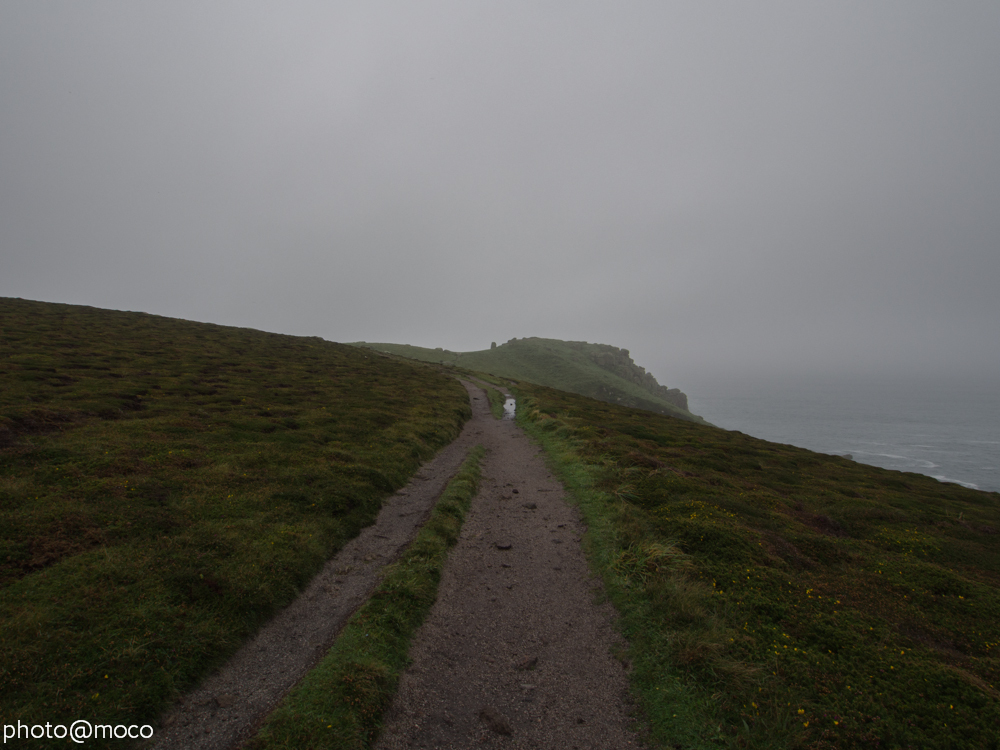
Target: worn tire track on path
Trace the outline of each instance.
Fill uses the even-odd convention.
[[[166,714],[155,737],[146,744],[158,750],[228,750],[247,740],[284,695],[321,659],[353,612],[367,599],[380,578],[383,567],[397,559],[426,520],[438,497],[472,448],[481,442],[486,426],[494,422],[484,392],[466,382],[474,417],[465,425],[459,437],[421,467],[409,484],[385,501],[375,523],[364,529],[327,563],[298,598],[261,629],[221,669],[184,697]]]
[[[585,529],[577,510],[566,503],[563,486],[550,473],[539,450],[511,420],[485,419],[477,409],[478,440],[486,449],[479,491],[466,518],[460,537],[445,566],[436,602],[410,647],[411,666],[403,675],[376,747],[380,750],[408,748],[551,748],[611,750],[641,745],[631,723],[626,671],[612,653],[617,645],[611,604],[595,604],[602,585],[590,573],[579,542]],[[482,391],[479,404],[488,403]]]

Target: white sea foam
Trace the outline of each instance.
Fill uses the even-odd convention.
[[[978,490],[979,486],[976,484],[946,477],[945,475],[930,475],[934,478],[940,481],[950,483],[954,483],[970,489]]]
[[[908,457],[894,454],[873,452],[871,451],[858,450],[857,453],[860,455],[867,455],[888,458],[899,460],[910,460]]]
[[[864,456],[871,456],[881,458],[887,458],[902,462],[906,465],[919,467],[922,469],[931,469],[938,468],[939,464],[925,459],[921,459],[910,456],[888,453],[882,453],[862,450],[858,450],[855,455]]]

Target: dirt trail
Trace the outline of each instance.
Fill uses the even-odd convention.
[[[513,421],[493,419],[484,390],[466,382],[474,412],[459,438],[421,468],[413,480],[385,503],[378,519],[330,561],[301,596],[240,650],[228,664],[175,706],[150,744],[157,750],[229,750],[246,741],[288,690],[322,657],[348,618],[370,594],[384,565],[396,559],[424,522],[435,500],[474,444],[486,446],[481,486],[443,575],[437,602],[412,644],[412,667],[404,674],[377,746],[382,750],[401,748],[624,748],[640,746],[631,728],[625,671],[611,653],[617,643],[612,627],[613,608],[594,603],[601,584],[590,576],[579,542],[584,529],[577,512],[565,502],[562,486],[551,476],[539,452]]]
[[[378,743],[379,750],[406,748],[599,748],[607,750],[641,745],[631,728],[625,669],[611,654],[616,645],[610,604],[594,604],[601,583],[591,577],[579,543],[584,528],[576,511],[565,502],[563,488],[547,469],[539,450],[512,421],[478,418],[478,441],[487,448],[480,490],[467,516],[460,539],[446,564],[436,603],[411,646],[412,667],[404,674]]]
[[[244,742],[289,689],[320,660],[352,613],[366,600],[378,580],[383,567],[397,558],[426,520],[432,506],[471,448],[481,441],[485,426],[493,422],[484,392],[467,383],[474,414],[458,438],[422,467],[408,485],[386,501],[375,523],[364,530],[331,559],[298,598],[269,623],[218,672],[181,700],[166,716],[151,744],[157,750],[225,750]]]

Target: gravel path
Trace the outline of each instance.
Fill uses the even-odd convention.
[[[479,492],[466,519],[460,539],[446,565],[436,603],[411,646],[412,667],[404,674],[378,743],[379,750],[406,748],[599,748],[609,750],[641,745],[631,727],[625,670],[611,654],[617,643],[612,626],[613,610],[609,604],[594,604],[601,587],[591,576],[579,543],[584,529],[577,512],[565,502],[563,489],[547,468],[540,452],[512,421],[484,419],[477,416],[481,442],[487,449]]]
[[[247,740],[289,689],[321,658],[352,613],[372,592],[383,566],[396,559],[426,519],[437,498],[474,444],[487,447],[480,490],[466,519],[461,536],[446,565],[437,601],[411,647],[412,666],[404,675],[377,746],[382,750],[401,748],[627,748],[641,745],[631,728],[625,670],[611,653],[618,644],[612,626],[613,608],[595,603],[601,587],[590,575],[579,542],[584,529],[577,512],[565,502],[562,486],[550,474],[538,449],[511,420],[493,419],[484,390],[465,382],[474,412],[459,438],[423,466],[408,486],[386,501],[376,521],[332,559],[298,599],[258,633],[222,669],[176,705],[148,745],[157,750],[231,750]]]
[[[475,417],[467,423],[459,437],[419,470],[411,482],[385,502],[376,521],[342,549],[311,582],[302,595],[264,627],[225,666],[177,704],[165,717],[160,729],[150,743],[157,750],[225,750],[245,741],[281,698],[323,656],[352,613],[368,598],[385,565],[395,560],[425,522],[434,503],[471,448],[481,441],[485,425],[493,423],[485,393],[467,383]]]

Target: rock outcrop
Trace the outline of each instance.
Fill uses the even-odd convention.
[[[579,343],[579,348],[584,351],[595,364],[625,380],[636,384],[648,393],[686,410],[688,410],[687,396],[677,388],[669,388],[659,384],[653,375],[634,363],[627,350],[604,344],[590,344],[583,342],[571,342],[575,344]]]

